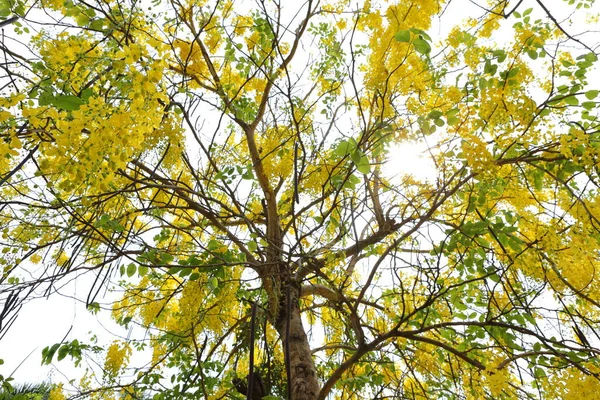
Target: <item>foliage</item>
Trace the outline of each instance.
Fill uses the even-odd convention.
[[[31,383],[27,384],[16,385],[10,388],[4,388],[0,393],[0,400],[49,400],[49,395],[52,389],[52,385],[43,381],[42,383],[32,384]]]
[[[449,399],[594,398],[599,388],[600,234],[598,86],[593,78],[598,58],[583,27],[598,20],[594,1],[476,1],[455,0],[258,2],[203,0],[0,0],[0,16],[20,18],[4,28],[0,139],[1,292],[5,301],[0,328],[5,330],[23,300],[58,292],[69,280],[92,282],[87,291],[79,293],[92,313],[110,310],[115,321],[133,333],[102,348],[79,337],[47,345],[42,360],[92,360],[82,381],[54,388],[50,398],[131,399],[242,398],[248,376],[262,376],[253,384],[275,399],[445,398]],[[433,177],[396,171],[395,152],[417,144],[426,145]]]

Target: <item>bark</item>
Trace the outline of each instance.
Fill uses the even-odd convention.
[[[289,291],[285,290],[282,294],[283,300],[278,320],[276,324],[276,328],[282,340],[286,360],[289,360],[289,365],[291,388],[291,400],[316,400],[319,392],[320,387],[307,336],[301,319],[299,305],[299,294],[300,290],[299,286],[290,289]],[[287,291],[289,294],[289,300],[287,297]],[[292,302],[288,307],[288,301]]]

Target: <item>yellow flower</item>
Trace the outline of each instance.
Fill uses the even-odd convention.
[[[117,342],[113,342],[108,348],[106,357],[105,362],[104,369],[107,375],[111,377],[115,377],[118,373],[127,363],[131,354],[131,349],[128,343],[124,343],[121,347]]]
[[[48,398],[48,400],[66,400],[66,397],[63,392],[63,385],[62,383],[53,387],[50,392]]]

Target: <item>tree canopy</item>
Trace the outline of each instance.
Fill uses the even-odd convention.
[[[24,300],[57,294],[72,280],[91,282],[78,296],[92,313],[108,313],[132,334],[103,348],[87,337],[68,337],[43,349],[43,363],[74,361],[88,368],[83,379],[53,388],[49,399],[259,399],[452,399],[593,399],[600,389],[600,337],[597,330],[600,314],[600,124],[598,120],[597,37],[586,28],[598,22],[599,11],[593,0],[416,0],[410,1],[282,0],[0,0],[2,65],[0,123],[1,331],[8,329]],[[396,152],[419,144],[434,172],[417,175],[420,164],[399,169]]]

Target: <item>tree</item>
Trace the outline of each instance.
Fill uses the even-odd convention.
[[[103,354],[104,360],[68,393],[73,398],[225,398],[269,396],[296,400],[382,398],[593,398],[598,390],[600,340],[597,331],[600,295],[600,233],[598,88],[592,85],[597,56],[583,21],[598,21],[593,0],[559,2],[495,0],[474,2],[429,0],[388,2],[364,1],[247,2],[188,0],[38,0],[0,1],[0,15],[21,17],[4,29],[0,160],[3,290],[2,330],[7,328],[23,300],[58,292],[65,282],[91,275],[94,281],[81,297],[92,313],[109,309],[117,322],[142,334],[114,342],[104,351],[82,338],[68,338],[43,350],[44,363],[70,356],[77,362]],[[420,178],[390,170],[396,148],[424,142],[436,176]]]
[[[48,383],[43,382],[38,384],[23,384],[16,387],[11,390],[4,390],[0,391],[0,399],[5,400],[47,400],[51,387]]]

